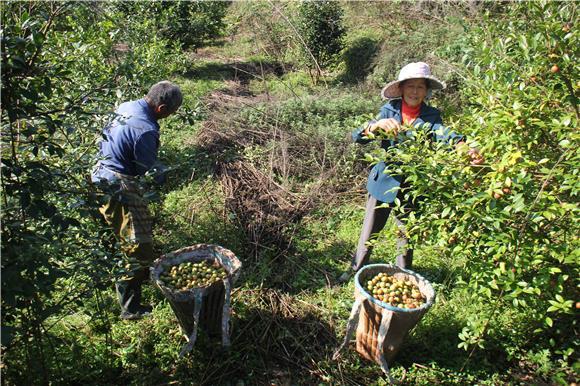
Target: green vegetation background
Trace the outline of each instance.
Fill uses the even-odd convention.
[[[394,377],[409,385],[454,384],[569,384],[577,379],[578,186],[578,72],[575,2],[493,3],[323,2],[313,9],[299,3],[269,2],[58,2],[5,2],[2,6],[2,379],[7,384],[112,384],[303,385],[322,384],[387,385],[378,365],[362,360],[351,347],[337,362],[330,357],[342,338],[353,299],[353,284],[337,285],[336,278],[349,264],[364,214],[367,160],[407,157],[407,173],[433,202],[411,228],[416,246],[416,270],[428,278],[437,290],[437,303],[411,333],[391,369]],[[203,332],[190,356],[177,358],[184,340],[167,301],[150,285],[144,297],[155,305],[153,317],[132,323],[120,320],[112,283],[125,264],[96,210],[99,198],[85,179],[94,160],[97,140],[116,103],[142,96],[153,82],[168,78],[181,86],[186,98],[180,113],[162,122],[160,158],[171,168],[168,183],[151,196],[158,250],[162,253],[198,243],[215,243],[234,251],[244,264],[233,296],[232,350],[225,352]],[[407,62],[424,59],[449,87],[430,102],[441,109],[446,123],[470,138],[470,145],[481,147],[487,162],[482,170],[470,168],[462,156],[443,148],[403,147],[400,153],[385,154],[349,143],[350,131],[379,112],[379,90]],[[389,223],[374,247],[373,262],[393,263],[396,252],[393,225]],[[328,42],[320,39],[330,19],[342,50],[323,51]]]

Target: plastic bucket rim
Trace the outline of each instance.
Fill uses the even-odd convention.
[[[390,311],[412,313],[427,310],[432,306],[435,298],[435,291],[430,282],[421,275],[413,271],[390,264],[384,264],[379,263],[375,264],[369,264],[360,269],[355,275],[355,286],[364,297],[373,303]],[[367,291],[360,283],[360,276],[365,270],[376,267],[389,268],[396,268],[403,272],[416,277],[424,281],[433,291],[433,295],[432,299],[428,299],[426,303],[419,308],[411,309],[405,309],[396,307],[375,298],[367,292]]]

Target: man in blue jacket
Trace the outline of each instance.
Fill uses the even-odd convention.
[[[152,86],[147,95],[141,99],[121,104],[116,111],[116,119],[102,131],[104,139],[99,143],[99,159],[92,173],[92,181],[100,187],[107,195],[108,201],[99,209],[105,220],[114,230],[121,244],[121,248],[132,264],[128,273],[116,282],[116,289],[121,309],[121,319],[138,319],[151,312],[152,307],[141,304],[141,285],[149,277],[149,266],[156,257],[153,249],[152,220],[138,182],[139,177],[149,173],[155,174],[161,168],[157,161],[159,145],[159,128],[158,120],[165,118],[176,112],[182,103],[183,97],[179,87],[168,81],[162,81]],[[159,183],[163,182],[164,174],[157,173],[155,180]]]

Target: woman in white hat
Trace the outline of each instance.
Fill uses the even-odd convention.
[[[397,80],[389,83],[382,89],[381,96],[389,101],[381,109],[377,120],[372,120],[352,133],[353,140],[358,143],[365,144],[371,141],[367,136],[378,129],[382,129],[393,138],[397,138],[403,124],[418,126],[429,123],[435,140],[446,141],[453,139],[459,140],[460,136],[443,127],[440,111],[424,103],[433,90],[445,89],[445,84],[432,75],[428,64],[421,62],[407,64],[401,69]],[[368,197],[363,225],[357,249],[353,257],[351,267],[340,276],[339,281],[343,282],[349,279],[353,273],[368,263],[372,249],[367,243],[371,237],[379,232],[384,228],[396,197],[403,203],[403,195],[400,190],[405,188],[405,183],[400,176],[391,176],[384,172],[386,166],[384,162],[380,162],[372,168],[367,183]],[[398,254],[396,262],[399,267],[410,268],[412,263],[413,250],[407,247],[407,241],[404,226],[400,219],[395,216],[394,220],[399,228],[397,244]],[[396,144],[395,139],[382,141],[381,146],[385,149]],[[407,209],[412,210],[414,203],[409,200],[404,204]],[[383,204],[389,204],[384,207],[377,207]]]

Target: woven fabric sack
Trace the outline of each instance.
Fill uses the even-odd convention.
[[[208,244],[198,244],[180,249],[162,256],[154,262],[151,272],[151,279],[161,291],[170,304],[177,318],[182,331],[188,342],[183,347],[179,355],[182,356],[193,348],[197,335],[197,331],[200,326],[211,335],[217,335],[221,333],[223,347],[230,347],[230,329],[229,323],[231,300],[231,289],[240,274],[241,263],[234,253],[220,246]],[[208,261],[214,265],[218,265],[224,268],[228,276],[222,281],[218,281],[206,287],[198,287],[180,291],[166,285],[160,278],[161,273],[170,270],[172,266],[179,265],[185,262],[199,262]]]

